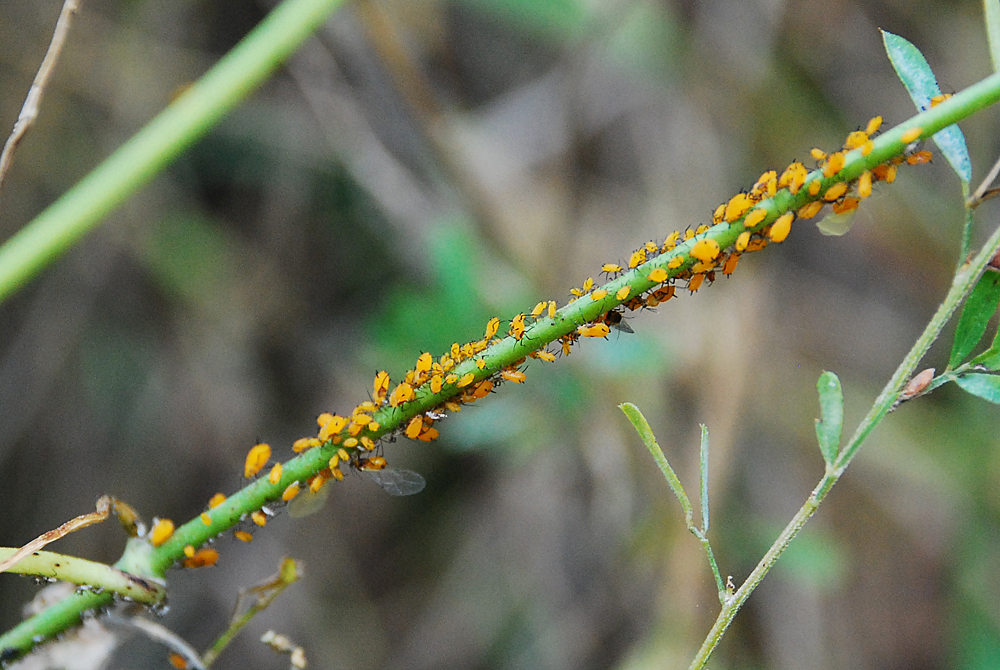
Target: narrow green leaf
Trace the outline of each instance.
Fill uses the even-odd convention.
[[[948,366],[950,370],[963,361],[982,339],[989,321],[1000,303],[1000,272],[986,271],[980,279],[966,301],[957,326]]]
[[[963,389],[971,394],[979,397],[996,404],[1000,404],[1000,376],[980,373],[971,373],[962,376],[956,379],[956,383]]]
[[[618,406],[630,421],[657,464],[675,495],[682,506],[688,528],[693,528],[693,510],[689,499],[675,472],[669,464],[662,450],[659,446],[646,419],[634,404],[626,402]]]
[[[933,97],[940,95],[941,91],[932,70],[924,57],[917,47],[904,38],[886,31],[881,31],[887,54],[900,79],[906,88],[918,110],[923,111],[929,108]],[[971,164],[964,136],[957,125],[952,125],[933,135],[933,139],[962,182],[968,184],[971,180]]]
[[[816,420],[816,433],[821,453],[827,465],[832,465],[838,455],[841,438],[843,421],[843,396],[841,384],[838,377],[833,372],[823,371],[817,383],[817,390],[819,394],[821,418]]]
[[[709,527],[709,509],[708,486],[709,435],[707,426],[701,423],[700,467],[701,493],[702,531],[707,534]]]
[[[990,54],[994,71],[1000,71],[1000,0],[983,0],[986,29]]]

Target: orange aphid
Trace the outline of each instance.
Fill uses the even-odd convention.
[[[824,203],[821,201],[815,201],[805,205],[797,211],[798,218],[808,219],[814,217],[821,210]]]
[[[866,170],[859,176],[857,186],[857,192],[860,198],[864,199],[870,196],[872,192],[872,173]]]
[[[251,518],[255,524],[261,527],[265,526],[267,522],[267,518],[265,514],[258,510],[251,513]]]
[[[317,474],[308,480],[308,487],[310,492],[314,494],[319,492],[319,491],[328,479],[321,474]]]
[[[842,182],[831,185],[824,194],[824,199],[829,202],[837,200],[847,192],[848,184],[843,182]]]
[[[332,415],[325,413],[320,415],[317,420],[320,426],[318,438],[321,442],[325,442],[333,436],[342,432],[347,425],[347,419],[338,415]]]
[[[657,283],[661,283],[667,280],[668,274],[666,270],[662,268],[655,268],[648,276],[649,280]]]
[[[247,543],[252,542],[253,538],[252,534],[248,532],[240,530],[236,530],[234,533],[234,537],[239,540]]]
[[[266,464],[270,460],[271,454],[271,447],[265,443],[260,443],[251,448],[246,456],[244,474],[247,479],[254,477]]]
[[[533,357],[547,362],[554,362],[556,359],[555,355],[550,352],[544,350],[535,352]]]
[[[809,183],[808,192],[811,196],[817,196],[821,188],[821,183],[819,179],[815,179]]]
[[[475,379],[475,374],[470,372],[462,376],[458,381],[457,386],[462,389],[472,383]]]
[[[610,332],[609,326],[603,323],[596,323],[594,324],[589,324],[578,327],[576,332],[585,337],[606,337]]]
[[[212,509],[222,504],[226,500],[226,496],[220,492],[212,496],[208,503],[209,509]]]
[[[168,658],[171,665],[178,670],[186,670],[188,667],[188,663],[187,659],[183,656],[175,652],[171,652],[168,654]]]
[[[681,266],[686,260],[684,256],[676,256],[667,263],[667,267],[670,269],[675,269]]]
[[[281,463],[276,463],[272,468],[268,476],[268,480],[272,485],[276,484],[280,481],[283,471],[283,467]]]
[[[518,383],[524,383],[526,379],[525,373],[519,370],[513,369],[504,369],[500,371],[501,378],[507,381]]]
[[[300,489],[300,485],[298,482],[294,482],[284,489],[281,497],[283,501],[287,502],[291,500],[298,495]]]
[[[525,327],[524,323],[525,319],[525,315],[522,313],[517,315],[512,319],[509,327],[508,334],[512,336],[517,340],[521,340],[525,331]]]
[[[381,371],[376,374],[373,383],[373,396],[378,404],[384,403],[390,384],[390,379],[388,373],[385,371]]]
[[[824,164],[822,169],[824,177],[830,178],[842,170],[846,162],[845,154],[842,152],[836,152],[829,155],[827,160]]]
[[[691,256],[701,261],[706,262],[714,260],[720,253],[719,243],[711,239],[703,239],[694,244],[690,252]]]
[[[205,548],[195,552],[184,561],[184,567],[192,569],[212,566],[217,563],[219,556],[217,549]]]
[[[440,393],[443,387],[443,379],[441,375],[433,375],[430,380],[430,387],[433,394],[437,394]]]
[[[814,148],[810,150],[810,154],[814,159],[818,161],[824,161],[827,157],[827,153],[818,148]]]
[[[836,214],[842,214],[857,209],[860,201],[856,198],[848,197],[841,201],[833,204],[832,211]]]
[[[412,418],[405,429],[406,436],[411,439],[416,439],[424,427],[423,415],[419,415]]]
[[[737,238],[735,245],[736,250],[741,252],[746,249],[751,237],[751,231],[743,231]]]
[[[867,133],[863,131],[852,131],[847,137],[844,146],[844,150],[852,150],[863,146],[867,142],[869,138]]]
[[[924,150],[909,156],[907,156],[906,161],[909,165],[914,165],[930,163],[932,159],[932,152]]]
[[[792,194],[796,194],[804,183],[809,172],[802,163],[796,162],[792,162],[782,174],[778,180],[777,187],[782,188],[787,187]]]
[[[736,195],[727,203],[723,219],[727,222],[732,222],[740,218],[749,210],[753,203],[746,193],[740,193]]]
[[[883,120],[881,116],[874,116],[868,123],[865,130],[866,134],[870,136],[877,132],[881,126]]]
[[[168,519],[159,519],[154,524],[150,534],[150,543],[155,547],[159,547],[169,539],[173,535],[175,528],[174,523]]]
[[[785,240],[790,232],[794,216],[793,212],[787,212],[777,219],[770,228],[768,233],[768,237],[771,241],[779,243]]]
[[[861,150],[862,156],[867,156],[873,151],[874,147],[874,141],[869,139],[862,147]]]
[[[500,321],[498,317],[493,317],[488,321],[484,337],[485,340],[490,340],[495,337],[499,329]]]
[[[704,281],[706,274],[697,274],[690,278],[687,288],[691,293],[696,292],[701,286]]]
[[[418,375],[422,373],[429,372],[431,368],[432,358],[431,354],[429,352],[425,352],[418,357],[415,368],[415,371]]]
[[[732,274],[736,268],[740,257],[740,253],[732,253],[727,257],[723,266],[722,273],[727,276]]]
[[[902,135],[900,139],[903,143],[908,144],[918,140],[924,130],[920,127],[916,127],[908,130]]]
[[[755,209],[746,216],[742,224],[747,228],[753,228],[763,221],[767,215],[767,211],[763,209]]]
[[[420,441],[428,442],[433,440],[439,437],[439,431],[434,428],[430,427],[423,430],[420,434],[417,439]]]
[[[414,393],[412,386],[406,382],[402,382],[394,389],[389,398],[389,404],[393,407],[397,407],[404,403],[413,399]]]

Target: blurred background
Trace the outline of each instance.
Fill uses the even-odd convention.
[[[970,0],[617,0],[368,0],[343,7],[275,77],[73,250],[0,308],[0,545],[16,546],[84,511],[104,492],[123,498],[148,517],[193,518],[214,493],[238,490],[247,448],[264,439],[283,460],[321,411],[347,412],[367,396],[376,369],[400,376],[420,354],[479,337],[489,316],[508,318],[546,298],[565,303],[570,289],[643,243],[709,220],[715,206],[816,146],[831,150],[878,113],[890,128],[915,113],[883,52],[879,27],[907,37],[923,50],[947,92],[960,90],[991,72],[979,1]],[[819,372],[833,369],[844,384],[850,433],[943,298],[957,260],[962,214],[959,182],[943,159],[907,169],[865,203],[849,235],[823,238],[811,221],[797,222],[787,242],[744,258],[736,274],[629,320],[634,333],[583,343],[558,363],[530,362],[528,378],[440,423],[442,437],[431,445],[400,440],[384,449],[390,464],[422,472],[429,484],[420,495],[397,500],[357,475],[334,487],[323,512],[300,520],[280,515],[248,545],[222,535],[218,567],[170,573],[170,610],[161,621],[202,650],[224,629],[238,591],[272,574],[285,554],[303,560],[307,576],[278,599],[218,661],[217,668],[281,668],[288,663],[255,640],[269,627],[291,636],[317,668],[685,668],[714,620],[719,604],[706,562],[665,482],[616,405],[629,400],[642,408],[683,481],[696,492],[699,422],[711,430],[712,539],[722,572],[740,584],[823,474],[813,428]],[[995,408],[948,386],[889,415],[798,541],[743,608],[712,666],[773,669],[997,667],[1000,662],[1000,449]],[[0,240],[10,236],[130,137],[249,31],[271,9],[268,2],[85,0],[33,128],[0,195]],[[7,0],[0,5],[0,127],[11,128],[51,36],[59,1]],[[110,563],[118,558],[126,537],[110,522],[50,547]],[[978,180],[998,156],[997,112],[989,109],[963,123]],[[136,636],[124,640],[109,668],[168,667],[165,649]],[[22,577],[0,577],[0,625],[7,630],[39,587]],[[951,340],[944,337],[925,363],[943,370]],[[983,231],[996,226],[997,204],[978,210]]]

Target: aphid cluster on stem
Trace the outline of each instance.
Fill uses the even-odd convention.
[[[570,290],[571,298],[561,315],[555,300],[541,300],[528,312],[511,317],[506,332],[509,340],[498,340],[502,322],[495,316],[488,321],[483,337],[464,344],[455,343],[438,358],[425,351],[394,385],[386,370],[375,373],[370,400],[360,403],[346,416],[323,412],[317,419],[318,432],[295,441],[291,449],[297,454],[321,447],[336,449],[324,468],[304,481],[293,480],[282,463],[274,463],[266,475],[272,501],[289,502],[302,494],[318,494],[330,480],[343,480],[345,466],[371,473],[390,473],[381,450],[382,442],[400,437],[427,443],[439,437],[438,421],[487,396],[503,383],[524,383],[526,356],[549,363],[570,354],[573,346],[583,338],[606,338],[613,329],[632,333],[624,314],[658,306],[674,298],[678,285],[693,293],[720,273],[731,276],[743,254],[763,249],[770,243],[781,243],[789,236],[794,220],[813,218],[827,205],[838,215],[856,209],[861,200],[871,196],[874,183],[895,181],[897,165],[929,163],[932,154],[919,150],[920,127],[902,134],[907,150],[850,180],[835,180],[847,165],[847,154],[856,150],[866,157],[874,150],[873,138],[881,127],[882,117],[874,117],[866,127],[849,133],[841,150],[829,153],[815,147],[810,153],[817,166],[812,170],[796,160],[779,174],[773,169],[762,174],[747,192],[738,193],[714,210],[709,224],[670,233],[662,243],[647,242],[630,254],[627,262],[604,263],[600,269],[610,283],[597,287],[593,278]],[[254,446],[245,457],[244,477],[256,478],[271,461],[271,447],[263,443]],[[411,472],[412,478],[383,477],[391,494],[406,495],[423,488],[423,479]],[[524,355],[510,364],[491,363],[488,350],[496,343],[514,341],[502,360],[510,361],[510,352],[523,347]],[[186,567],[213,565],[218,555],[185,546]],[[560,323],[570,326],[538,345],[528,332]],[[174,528],[163,521],[155,526],[150,539],[155,546],[167,541]],[[783,191],[795,198],[795,211],[774,211]],[[250,513],[249,518],[258,528],[265,525],[272,511],[267,507]],[[718,231],[735,233],[727,247],[720,246]],[[234,537],[249,542],[253,536],[246,530],[234,530]],[[209,512],[226,499],[219,493],[209,503]],[[582,310],[588,315],[585,324],[570,319]],[[375,418],[376,413],[393,427],[386,431]],[[213,519],[206,511],[201,520],[210,527]],[[645,267],[664,253],[670,256]]]

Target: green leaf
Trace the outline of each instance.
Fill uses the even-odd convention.
[[[967,392],[974,395],[996,404],[1000,404],[1000,376],[987,374],[975,373],[971,373],[962,376],[956,379],[956,383]]]
[[[981,340],[990,319],[1000,303],[1000,273],[987,271],[982,276],[967,299],[958,323],[948,366],[950,370],[962,362]]]
[[[900,79],[906,88],[918,110],[923,111],[930,108],[931,98],[941,94],[941,90],[929,65],[919,49],[906,39],[886,31],[881,31],[887,54]],[[963,183],[968,184],[971,180],[971,164],[964,136],[957,125],[952,125],[937,133],[932,137],[944,156]]]
[[[833,372],[823,371],[817,383],[817,389],[819,394],[821,418],[816,420],[816,432],[820,450],[827,465],[832,465],[838,455],[841,438],[843,421],[843,394],[841,384],[838,377]]]
[[[1000,0],[983,0],[986,29],[991,59],[994,71],[1000,71]]]

